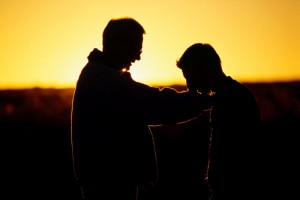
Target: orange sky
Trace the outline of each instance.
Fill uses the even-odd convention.
[[[87,56],[93,48],[102,49],[102,31],[110,18],[122,16],[130,16],[138,20],[146,30],[143,47],[142,60],[135,63],[132,67],[131,72],[136,80],[152,85],[184,84],[185,82],[180,70],[175,67],[176,59],[180,57],[186,48],[194,43],[201,42],[212,44],[221,57],[224,72],[241,81],[281,81],[300,80],[300,0],[142,0],[8,0],[0,0],[0,88],[54,87],[58,88],[67,87],[74,87],[80,71],[87,61]]]

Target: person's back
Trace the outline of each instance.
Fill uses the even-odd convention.
[[[213,192],[214,199],[218,200],[233,199],[259,199],[259,195],[262,195],[260,191],[261,177],[263,149],[263,137],[260,131],[261,120],[259,108],[255,98],[249,89],[242,84],[228,77],[216,87],[215,94],[218,100],[213,107],[211,115],[211,120],[212,134],[210,152],[210,161],[208,175],[210,185]]]

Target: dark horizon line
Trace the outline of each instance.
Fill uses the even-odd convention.
[[[54,87],[56,86],[50,87],[33,86],[31,87],[19,87],[17,88],[13,87],[9,88],[11,87],[1,88],[0,86],[0,91],[13,90],[32,90],[37,89],[35,90],[45,89],[62,90],[75,89],[75,85],[74,87]],[[299,80],[283,81],[259,81],[255,82],[249,81],[239,81],[242,82],[243,84],[250,85],[259,85],[278,84],[300,84],[300,78]],[[175,83],[173,84],[151,84],[147,84],[155,87],[184,87],[187,85],[179,83]]]

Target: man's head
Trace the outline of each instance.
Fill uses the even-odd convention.
[[[222,70],[220,57],[215,50],[210,44],[196,43],[186,49],[181,57],[176,63],[177,67],[181,69],[186,80],[187,86],[190,89],[197,89],[203,92],[207,92],[212,89],[213,85],[220,78],[225,76]]]
[[[116,67],[120,69],[125,68],[129,69],[132,63],[136,61],[136,60],[140,60],[140,55],[142,51],[143,35],[146,33],[142,25],[135,20],[129,17],[123,17],[121,18],[115,18],[110,20],[104,30],[102,35],[103,39],[102,41],[103,47],[103,52],[110,60]]]

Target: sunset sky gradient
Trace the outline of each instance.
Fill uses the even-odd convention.
[[[188,46],[196,42],[210,43],[220,55],[225,73],[242,82],[264,82],[300,80],[300,0],[0,0],[0,89],[12,88],[45,87],[61,88],[68,87],[75,87],[76,81],[82,68],[86,63],[89,52],[94,48],[102,49],[102,31],[111,18],[123,16],[133,17],[143,25],[146,31],[144,39],[142,58],[132,66],[131,71],[134,79],[152,85],[186,84],[181,72],[176,66],[176,61]]]

